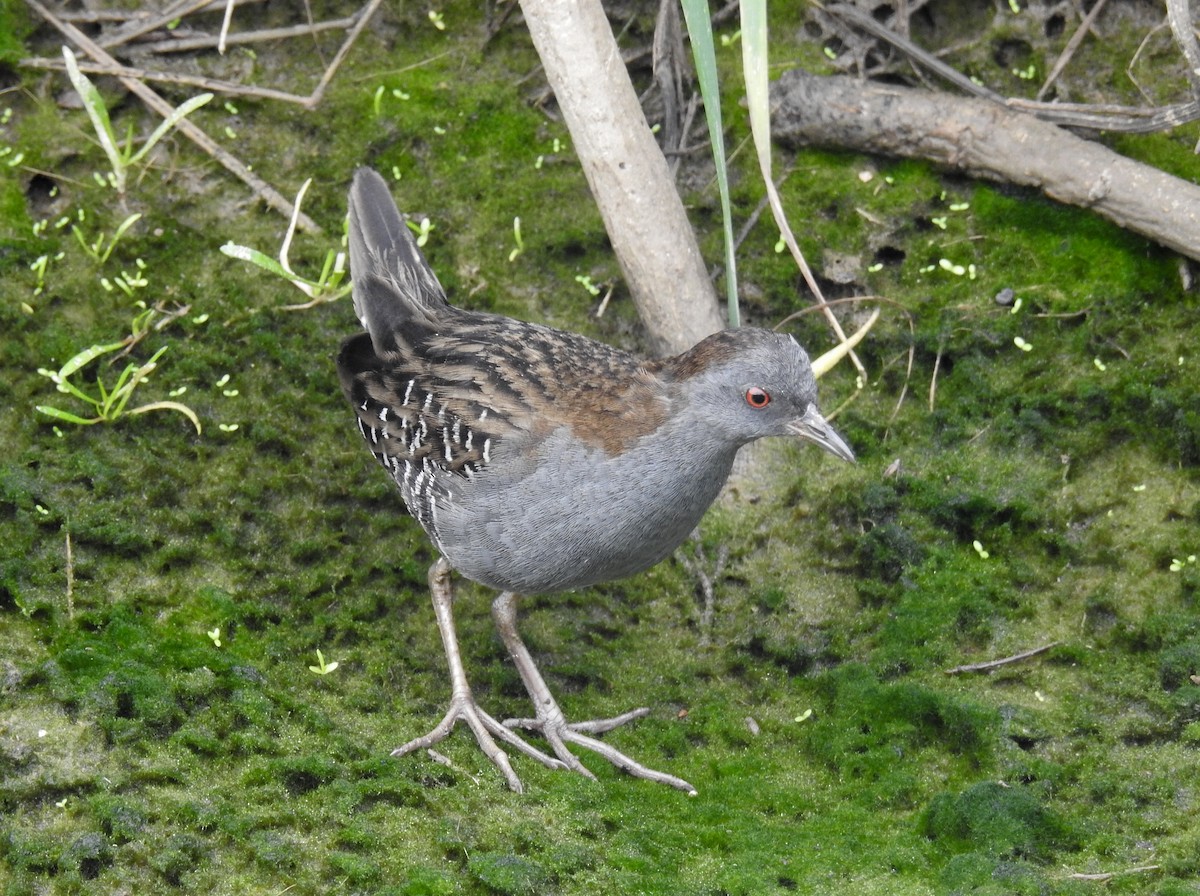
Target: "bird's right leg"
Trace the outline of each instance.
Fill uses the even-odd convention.
[[[446,714],[432,731],[393,750],[391,755],[399,756],[421,749],[428,749],[446,737],[458,721],[464,721],[471,730],[483,752],[503,774],[510,789],[519,793],[524,789],[504,751],[497,744],[494,737],[551,768],[565,768],[564,763],[536,749],[480,708],[474,698],[467,680],[456,635],[452,614],[453,590],[450,575],[451,569],[445,558],[440,558],[431,566],[428,577],[433,606],[449,669],[452,688],[450,705]]]
[[[541,675],[532,656],[516,629],[516,593],[504,592],[493,601],[492,612],[494,621],[535,707],[536,719],[508,719],[505,725],[540,731],[565,766],[588,778],[595,777],[565,745],[571,743],[592,751],[632,776],[668,785],[692,795],[696,794],[695,788],[684,779],[649,768],[602,741],[589,735],[606,732],[627,722],[645,716],[649,709],[635,709],[614,718],[575,723],[568,722]]]

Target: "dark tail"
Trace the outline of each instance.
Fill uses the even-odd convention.
[[[377,353],[386,350],[391,342],[391,335],[413,319],[430,325],[449,307],[444,291],[399,212],[384,179],[375,171],[364,167],[356,171],[349,195],[349,246],[354,308]]]

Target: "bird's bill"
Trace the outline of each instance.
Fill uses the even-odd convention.
[[[804,415],[788,424],[788,429],[794,434],[819,446],[837,457],[850,462],[855,462],[855,457],[851,448],[823,417],[814,406],[810,406]]]

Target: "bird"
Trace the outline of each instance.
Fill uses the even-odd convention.
[[[516,629],[519,597],[574,590],[634,575],[665,559],[691,534],[726,482],[740,447],[767,436],[798,436],[851,463],[855,454],[819,411],[813,365],[794,337],[759,328],[737,327],[712,334],[678,356],[647,360],[582,335],[512,318],[453,306],[401,215],[384,178],[367,166],[355,172],[349,193],[348,236],[353,305],[363,331],[344,340],[337,358],[340,385],[369,449],[398,486],[402,500],[438,552],[427,578],[450,674],[451,696],[448,712],[430,732],[393,750],[395,757],[430,748],[462,721],[513,792],[524,789],[502,744],[549,767],[595,777],[568,746],[591,751],[631,775],[696,794],[690,782],[648,767],[596,736],[650,712],[643,707],[610,719],[569,723]],[[482,709],[469,686],[454,626],[452,571],[500,593],[491,606],[494,623],[533,703],[534,717],[499,721]],[[518,729],[537,731],[549,746],[547,753],[516,733]]]

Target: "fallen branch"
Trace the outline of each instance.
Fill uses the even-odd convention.
[[[1200,261],[1200,187],[1125,157],[1046,122],[985,101],[895,86],[865,83],[848,77],[819,77],[798,69],[787,72],[772,85],[776,137],[785,143],[822,145],[858,151],[932,160],[978,177],[1037,188],[1056,201],[1092,209],[1120,226]]]
[[[945,670],[945,674],[950,675],[971,672],[981,672],[990,671],[996,668],[1026,660],[1046,652],[1059,645],[1061,642],[1056,641],[1045,645],[1007,657],[973,664],[964,665]]]
[[[915,64],[934,73],[967,94],[989,100],[1001,106],[1029,113],[1047,121],[1064,126],[1114,132],[1151,133],[1179,126],[1200,118],[1200,102],[1194,99],[1188,102],[1152,108],[1105,104],[1085,104],[1062,102],[1042,102],[1041,98],[1073,51],[1070,41],[1035,100],[1005,97],[977,82],[851,4],[837,3],[826,8],[826,12],[892,46]],[[1071,40],[1079,39],[1105,4],[1100,0],[1093,7]],[[1169,0],[1168,10],[1179,3],[1185,0]]]

